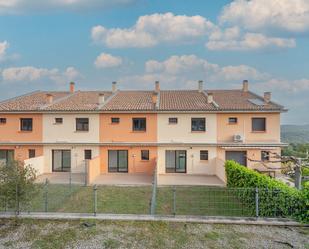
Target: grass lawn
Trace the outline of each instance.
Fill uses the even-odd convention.
[[[152,248],[160,249],[201,248],[219,249],[224,248],[238,249],[263,248],[283,249],[288,248],[309,248],[309,228],[287,227],[250,226],[242,225],[221,225],[188,223],[154,222],[94,221],[88,220],[72,221],[38,220],[24,219],[22,220],[0,219],[0,248],[12,249],[23,248],[57,249],[70,248],[92,249],[99,248],[113,249],[120,248],[133,248],[137,249]]]
[[[238,199],[234,191],[225,188],[213,187],[200,187],[196,186],[186,187],[178,186],[176,190],[175,215],[196,215],[219,216],[252,216],[254,211]],[[152,186],[132,187],[108,186],[98,186],[97,195],[97,213],[104,213],[127,214],[149,214],[151,196],[152,190]],[[70,189],[69,185],[57,185],[49,184],[47,191],[47,212],[67,212],[90,213],[94,212],[94,193],[92,187],[88,187],[73,185]],[[157,197],[156,214],[174,215],[174,204],[173,200],[174,194],[172,187],[158,187],[157,192]],[[22,211],[45,212],[45,200],[46,190],[43,185],[39,185],[39,190],[36,196],[32,199],[30,204],[22,206]]]
[[[230,190],[226,188],[214,187],[201,187],[198,186],[194,187],[177,187],[175,194],[176,198],[175,209],[174,211],[174,192],[172,187],[159,187],[157,193],[157,214],[169,214],[184,215],[194,215],[217,216],[252,216],[254,213],[254,209],[247,204],[240,201],[237,197],[234,189]]]

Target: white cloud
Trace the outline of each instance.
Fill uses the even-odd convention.
[[[6,50],[8,49],[9,45],[10,44],[6,41],[2,41],[4,42],[0,42],[0,62],[4,61],[6,58]]]
[[[82,76],[74,67],[69,67],[64,71],[62,72],[58,69],[52,69],[38,68],[30,66],[24,67],[15,67],[7,68],[2,71],[2,78],[4,82],[26,82],[24,83],[42,80],[48,80],[54,82],[58,84],[66,83]]]
[[[211,31],[214,27],[212,23],[202,16],[198,16],[175,15],[171,13],[160,14],[156,13],[151,15],[140,16],[134,26],[126,29],[114,28],[109,29],[100,25],[92,28],[91,34],[92,38],[95,43],[102,44],[108,47],[116,48],[127,47],[151,47],[163,42],[181,42],[188,41],[192,42],[195,38],[202,37]]]
[[[210,50],[230,50],[239,51],[254,50],[274,48],[291,48],[296,46],[296,43],[294,39],[290,39],[274,37],[268,37],[260,33],[247,33],[243,34],[238,27],[234,26],[235,27],[228,28],[224,30],[216,29],[209,37],[209,41],[204,45]]]
[[[64,10],[73,11],[79,11],[94,10],[103,9],[115,6],[125,5],[136,2],[136,0],[112,0],[114,1],[106,0],[86,0],[88,1],[82,0],[44,0],[38,1],[40,0],[0,0],[0,14],[18,14],[30,12],[41,11],[47,12],[54,11],[66,11]]]
[[[304,79],[306,78],[294,80],[278,79],[274,78],[267,81],[258,84],[257,83],[255,88],[260,89],[285,92],[288,96],[291,93],[305,93],[307,90],[309,93],[309,79]]]
[[[105,53],[101,53],[96,59],[94,63],[97,68],[108,68],[119,67],[121,64],[122,66],[123,61],[121,57],[114,56],[110,54]]]
[[[277,30],[298,33],[309,31],[309,0],[236,0],[225,6],[220,16],[219,17],[220,23],[225,24],[237,25],[251,31]]]

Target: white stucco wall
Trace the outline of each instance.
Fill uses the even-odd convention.
[[[92,150],[92,158],[94,158],[98,156],[100,151],[99,146],[63,146],[58,145],[60,146],[44,146],[44,165],[45,167],[44,172],[47,173],[52,173],[52,150],[71,150],[71,169],[73,173],[79,173],[84,172],[85,168],[84,154],[84,150]]]
[[[172,114],[158,114],[157,120],[158,124],[158,142],[178,142],[201,143],[216,143],[217,139],[217,123],[216,114],[179,114],[176,113]],[[206,132],[191,132],[191,118],[206,118]],[[178,118],[178,124],[169,124],[168,119],[172,117]]]
[[[216,147],[159,147],[158,150],[157,173],[160,174],[165,174],[165,151],[168,150],[186,150],[187,152],[187,174],[200,174],[215,175],[216,173],[216,163],[217,151]],[[208,150],[209,155],[209,159],[208,161],[200,160],[200,150]]]
[[[99,142],[99,114],[43,114],[43,142],[70,142],[74,143],[75,142],[79,143],[81,142],[88,143],[95,142],[93,143]],[[76,118],[89,118],[89,131],[76,131]],[[63,118],[63,124],[55,124],[55,118]]]

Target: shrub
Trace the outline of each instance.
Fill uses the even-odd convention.
[[[251,208],[255,207],[255,201],[252,197],[252,188],[259,188],[259,212],[260,216],[270,217],[271,216],[293,217],[302,222],[309,222],[309,205],[308,201],[309,197],[309,188],[305,188],[301,191],[288,186],[284,183],[261,174],[253,170],[247,168],[233,161],[226,161],[225,166],[228,187],[243,188],[247,189],[247,193],[242,192],[239,196],[244,202],[248,203]]]

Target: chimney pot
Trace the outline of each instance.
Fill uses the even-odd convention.
[[[265,103],[269,103],[271,100],[271,92],[264,92],[264,101]]]
[[[208,93],[207,98],[207,103],[209,104],[213,103],[214,99],[213,101],[213,93]]]
[[[74,93],[75,89],[75,83],[74,82],[70,82],[70,93]]]
[[[249,84],[248,80],[243,80],[243,90],[242,88],[243,92],[248,92],[249,90]]]
[[[113,82],[112,83],[112,91],[113,93],[117,91],[117,82],[115,81]]]
[[[105,95],[101,93],[99,95],[99,103],[100,105],[104,103],[105,101]]]
[[[201,92],[203,91],[203,82],[204,81],[200,80],[198,82],[198,91]]]
[[[159,81],[156,81],[155,84],[155,91],[158,92],[160,91],[160,85]]]
[[[48,94],[46,95],[47,99],[47,101],[50,105],[53,101],[53,95],[52,94]]]

